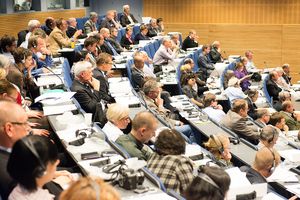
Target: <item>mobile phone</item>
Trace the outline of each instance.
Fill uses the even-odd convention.
[[[104,165],[110,164],[110,160],[111,159],[107,158],[106,159],[98,161],[91,163],[90,162],[90,166],[94,166],[99,167],[106,166]]]
[[[82,160],[86,160],[100,158],[100,156],[98,152],[88,152],[90,153],[85,153],[81,154],[81,158]]]

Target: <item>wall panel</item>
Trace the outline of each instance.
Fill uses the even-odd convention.
[[[43,12],[38,12],[20,13],[1,15],[0,16],[0,36],[5,35],[3,34],[8,34],[16,36],[19,31],[27,28],[28,21],[32,19],[36,19],[40,21],[43,24],[46,18],[50,16],[57,18],[63,17],[63,18],[67,19],[71,17],[79,18],[80,17],[84,17],[86,13],[86,9],[75,9],[73,10],[62,10]]]

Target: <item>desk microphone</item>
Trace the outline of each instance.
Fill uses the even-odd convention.
[[[65,91],[67,91],[66,86],[65,88],[64,82],[60,76],[55,73],[52,69],[47,66],[44,66],[44,68],[46,68],[49,72],[50,70],[51,74],[56,75],[54,76],[58,77],[61,82],[62,83],[51,88],[52,89],[61,89]]]
[[[223,51],[223,53],[225,57],[226,59],[227,57],[226,51]]]
[[[264,61],[264,67],[267,68],[268,68],[267,63],[268,62]]]

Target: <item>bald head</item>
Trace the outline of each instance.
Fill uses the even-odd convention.
[[[142,70],[144,67],[144,60],[145,60],[143,56],[144,55],[137,54],[139,55],[134,56],[134,66],[138,69]]]
[[[257,171],[263,176],[267,178],[268,177],[271,175],[270,169],[271,169],[273,165],[275,165],[274,167],[278,165],[280,161],[280,157],[276,151],[273,150],[275,149],[270,149],[266,147],[262,147],[264,148],[259,149],[256,154],[254,163],[253,164],[253,168]]]
[[[22,107],[15,103],[6,101],[0,101],[0,127],[1,125],[0,132],[0,146],[6,147],[7,148],[11,148],[16,141],[22,138],[27,135],[30,130],[30,128],[27,123],[27,115],[25,111]]]
[[[148,142],[155,134],[158,124],[156,119],[152,113],[145,111],[138,113],[134,118],[132,122],[132,130],[131,132],[134,137],[141,142],[144,143]]]

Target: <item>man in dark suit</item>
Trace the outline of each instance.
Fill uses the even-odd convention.
[[[28,134],[31,129],[27,122],[28,118],[26,113],[23,108],[15,103],[6,101],[0,101],[0,124],[4,127],[0,129],[0,178],[1,176],[0,183],[0,192],[2,200],[6,200],[12,189],[17,185],[9,175],[6,168],[10,153],[14,143]]]
[[[212,45],[212,46],[211,50],[209,54],[211,62],[215,64],[215,63],[219,63],[222,62],[223,58],[222,59],[221,53],[220,42],[218,41],[214,41]]]
[[[209,45],[203,45],[202,49],[202,53],[199,57],[198,60],[198,64],[201,77],[201,81],[202,80],[206,82],[207,79],[215,68],[213,64],[209,59],[208,57],[209,55],[210,49]]]
[[[126,26],[131,24],[132,26],[134,23],[138,23],[138,22],[135,18],[130,12],[130,6],[128,5],[124,5],[123,7],[123,11],[124,11],[121,17],[120,18],[120,22],[123,27],[127,27]]]
[[[266,126],[267,126],[267,125],[270,120],[270,116],[271,116],[268,110],[269,109],[263,108],[261,108],[257,110],[257,120],[256,118],[255,122],[258,126],[262,128]]]
[[[107,11],[106,16],[102,21],[100,25],[99,29],[104,28],[110,29],[114,27],[116,27],[113,21],[114,16],[114,12],[112,10],[108,10],[110,11]]]
[[[99,91],[103,99],[111,103],[115,102],[114,98],[110,95],[109,88],[109,84],[107,79],[110,74],[113,63],[112,58],[112,56],[106,53],[100,53],[97,60],[97,66],[93,71],[93,77],[98,80],[100,81],[100,87]]]
[[[100,85],[99,81],[92,77],[92,64],[86,61],[80,61],[82,62],[77,62],[74,67],[74,74],[75,78],[73,82],[70,90],[77,93],[74,96],[75,98],[78,102],[83,110],[88,113],[93,113],[93,117],[94,121],[96,121],[100,122],[102,128],[106,122],[106,118],[104,113],[103,111],[105,107],[105,102],[102,101],[100,93],[99,94]]]
[[[282,76],[288,85],[291,85],[291,81],[290,70],[289,64],[284,64],[282,67],[282,68],[284,72]]]
[[[183,42],[182,47],[182,49],[186,51],[189,47],[190,48],[198,47],[198,43],[197,41],[198,37],[195,30],[190,30],[189,34]]]
[[[114,48],[113,43],[110,39],[110,34],[109,29],[105,28],[101,28],[100,33],[103,37],[104,38],[104,42],[101,46],[102,53],[103,52],[107,53],[113,56],[117,56],[119,55],[116,49]]]
[[[144,66],[144,60],[142,56],[138,55],[134,57],[134,67],[132,69],[132,73],[131,78],[133,83],[133,87],[141,89],[143,87],[144,83],[144,74],[143,70]]]
[[[147,36],[148,30],[148,29],[146,25],[141,25],[140,28],[140,33],[136,34],[135,39],[134,37],[134,42],[135,40],[138,44],[140,40],[149,40],[151,39]]]
[[[75,33],[78,29],[76,28],[77,24],[77,22],[75,18],[69,18],[68,21],[68,28],[66,32],[67,36],[70,38],[72,38]],[[86,34],[82,34],[77,37],[79,39],[87,37],[87,35]]]
[[[267,90],[270,96],[271,97],[273,98],[273,102],[279,101],[279,93],[283,90],[277,85],[276,81],[278,80],[279,76],[277,72],[275,71],[271,71],[269,75],[269,79],[268,79],[266,84]]]
[[[148,26],[148,31],[147,36],[150,37],[154,37],[158,35],[159,31],[157,23],[157,20],[154,18],[153,17],[150,21],[149,25]]]

